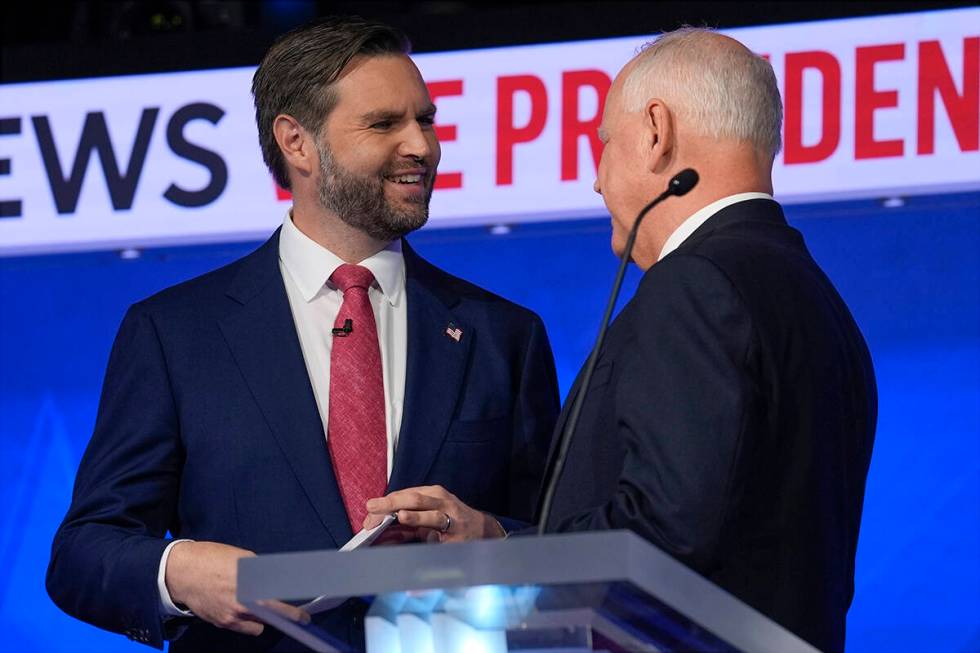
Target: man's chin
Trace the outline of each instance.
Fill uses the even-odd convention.
[[[394,214],[398,217],[387,225],[391,230],[391,234],[395,239],[403,237],[423,227],[428,222],[428,212],[424,210],[418,212]]]
[[[421,227],[427,222],[429,215],[429,206],[428,198],[421,198],[409,200],[404,198],[394,198],[386,197],[389,214],[393,216],[397,216],[397,221],[413,230]]]
[[[621,258],[625,250],[626,245],[625,238],[621,238],[615,230],[611,236],[610,246],[612,251],[617,258]]]

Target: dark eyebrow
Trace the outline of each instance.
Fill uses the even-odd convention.
[[[389,110],[376,110],[363,115],[362,118],[365,124],[371,124],[386,121],[396,122],[402,119],[405,115],[400,112]],[[425,117],[434,116],[437,110],[434,104],[430,104],[421,111],[416,117]]]
[[[384,121],[391,121],[395,122],[403,118],[403,114],[399,112],[388,110],[379,110],[377,111],[373,111],[363,115],[362,120],[367,124],[371,124]]]

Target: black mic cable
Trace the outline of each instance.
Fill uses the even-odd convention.
[[[546,489],[538,524],[538,535],[543,535],[550,513],[556,487],[561,475],[587,392],[622,284],[641,222],[650,210],[670,196],[681,196],[687,193],[697,184],[699,177],[695,170],[688,168],[678,173],[669,181],[667,189],[660,195],[645,206],[639,213],[629,234],[614,284],[600,327],[595,344],[587,361],[580,385],[558,443],[558,451]]]

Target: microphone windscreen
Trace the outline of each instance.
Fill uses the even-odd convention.
[[[669,182],[668,187],[672,195],[677,196],[682,196],[688,192],[698,183],[699,177],[697,172],[693,169],[687,168],[676,174]]]

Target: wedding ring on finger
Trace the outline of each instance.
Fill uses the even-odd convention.
[[[447,513],[443,512],[445,519],[445,525],[438,531],[442,534],[448,533],[452,526],[452,519]]]

